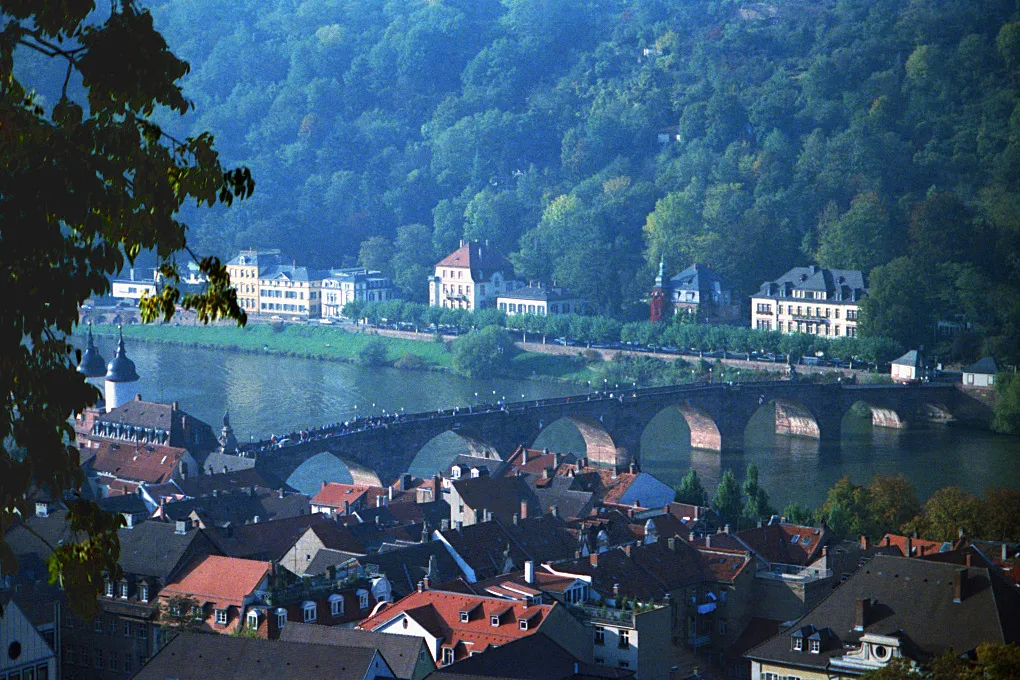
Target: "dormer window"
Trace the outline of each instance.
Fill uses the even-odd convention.
[[[369,603],[369,593],[365,590],[358,590],[357,593],[359,600],[359,606],[361,610],[368,609]]]
[[[149,602],[149,586],[146,584],[141,584],[139,587],[139,597],[141,601],[145,602]]]
[[[454,650],[451,648],[443,648],[442,657],[442,665],[449,665],[453,663],[454,659]]]
[[[127,581],[123,581],[119,583],[120,595],[120,599],[128,599],[128,593],[129,587]]]
[[[226,609],[215,609],[215,620],[218,625],[226,625],[228,618]]]
[[[795,637],[793,640],[793,651],[803,651],[803,638],[799,637]]]
[[[496,627],[500,626],[500,616],[498,615],[491,615],[490,620],[491,626]]]
[[[820,653],[820,646],[821,648],[820,640],[813,640],[815,639],[809,641],[810,645],[810,653]]]
[[[282,608],[276,608],[277,624],[277,628],[282,630],[285,625],[287,621],[287,613],[286,609]]]
[[[519,620],[519,629],[523,631],[524,631],[528,630],[528,620],[524,619],[520,619],[522,620]]]
[[[316,603],[311,601],[306,601],[303,605],[303,619],[305,623],[314,622],[317,618],[317,610]]]
[[[111,581],[107,580],[104,585],[104,592],[107,597],[113,597],[114,593],[114,586]]]
[[[254,630],[258,628],[258,612],[255,610],[248,612],[247,619],[247,627]]]
[[[337,617],[344,615],[344,601],[342,595],[334,594],[329,597],[332,616]]]
[[[463,610],[459,612],[460,622],[463,623],[468,623],[469,621],[469,612],[467,611],[463,611]]]

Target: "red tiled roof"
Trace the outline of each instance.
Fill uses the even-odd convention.
[[[821,555],[822,546],[830,535],[825,529],[800,525],[777,523],[738,532],[736,536],[756,553],[768,562],[807,566],[816,561]]]
[[[490,645],[502,645],[534,633],[548,617],[553,608],[561,605],[528,605],[523,602],[434,590],[413,593],[362,621],[359,627],[365,630],[378,630],[402,614],[406,614],[435,636],[443,638],[442,647],[454,649],[455,660],[467,657],[471,651],[481,651]],[[460,622],[461,611],[471,612],[468,622]],[[528,620],[528,630],[521,630],[518,621],[522,619]],[[492,626],[490,617],[500,615],[499,626]]]
[[[598,473],[601,485],[603,490],[601,494],[603,503],[614,504],[619,503],[620,498],[625,494],[638,475],[638,473],[615,473],[611,470],[599,469]]]
[[[494,272],[501,271],[507,277],[512,276],[512,268],[509,262],[492,248],[486,247],[481,242],[471,242],[465,244],[442,259],[435,267],[462,268],[467,268],[471,270],[472,280],[477,281],[487,280]]]
[[[324,483],[320,491],[311,500],[312,504],[339,508],[343,508],[345,501],[353,505],[360,499],[363,499],[364,505],[374,504],[374,497],[387,493],[380,487],[374,487],[366,485],[333,483]]]
[[[187,453],[186,449],[161,445],[101,440],[93,464],[94,469],[98,472],[126,480],[151,483],[162,483],[169,480],[182,457]]]
[[[943,542],[922,539],[887,533],[879,544],[879,546],[888,547],[894,547],[898,552],[899,556],[908,557],[920,557],[930,554],[939,552]],[[911,544],[910,553],[908,556],[906,546],[908,538]]]
[[[216,608],[224,609],[230,606],[240,607],[244,605],[244,600],[253,593],[266,575],[271,573],[272,565],[268,562],[210,555],[196,558],[179,577],[165,586],[160,593],[160,597],[167,599],[176,596],[190,597],[203,604],[211,601]]]

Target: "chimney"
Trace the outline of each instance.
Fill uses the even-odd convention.
[[[871,613],[874,602],[871,598],[856,599],[855,617],[854,620],[854,631],[863,632],[866,627],[870,622],[871,618]]]
[[[1008,550],[1008,545],[1004,542],[1001,547],[1001,561],[1005,562],[1009,559]]]
[[[730,524],[725,524],[723,528],[723,533],[728,534],[729,534],[731,529]]]
[[[430,586],[430,579],[428,575],[425,575],[423,579],[422,580],[422,589],[425,590],[429,590]]]
[[[424,591],[424,583],[423,581],[419,581],[417,585],[417,590],[420,594]]]
[[[463,521],[461,520],[457,520],[455,525],[458,532],[461,532],[463,528]]]
[[[278,496],[281,500],[282,499],[284,498],[284,490],[282,487],[279,489]]]
[[[528,505],[526,499],[522,499],[520,502],[520,517],[522,520],[528,518]]]
[[[440,527],[440,531],[449,531],[450,527],[450,520],[445,518],[441,520]]]
[[[212,495],[214,498],[219,496],[219,490],[215,488],[212,491]]]
[[[127,512],[122,514],[125,524],[125,528],[133,528],[134,514]]]
[[[526,560],[524,563],[524,576],[526,583],[530,584],[534,584],[535,580],[534,569],[534,562],[531,560]]]
[[[526,464],[528,461],[528,451],[527,447],[522,447],[522,449],[521,460],[522,464]]]
[[[559,518],[558,504],[553,504],[550,509],[550,512],[553,518]]]
[[[913,552],[912,547],[912,540],[911,536],[905,536],[905,557],[911,557]]]
[[[965,554],[965,563],[967,567],[969,567],[973,566],[972,563],[972,553],[969,552]]]
[[[632,546],[629,544],[624,546],[624,551],[627,556],[631,556],[631,554]]]
[[[383,505],[383,497],[382,495],[378,495],[377,497],[376,495],[376,507],[380,509]]]
[[[867,536],[862,535],[860,538],[860,546],[861,550],[865,551],[869,549],[869,540]]]
[[[347,499],[344,502],[344,515],[349,515],[350,513],[350,503]]]
[[[637,470],[636,464],[632,461],[629,465],[628,469],[630,474],[636,474]]]
[[[255,515],[253,518],[253,522],[254,524],[258,524],[260,520],[260,516],[259,515]]]
[[[711,548],[711,534],[706,534],[705,539],[705,547],[707,548]]]
[[[667,546],[670,551],[676,551],[676,537],[671,537],[667,539]]]
[[[968,578],[968,569],[962,568],[955,572],[953,586],[954,603],[960,603],[964,597]]]
[[[887,547],[890,545],[891,541],[890,537],[887,533],[883,538],[882,543],[883,546]]]
[[[613,595],[614,599],[618,600],[620,595],[620,586],[618,583],[614,583],[613,588]]]
[[[411,474],[407,473],[403,473],[400,477],[400,491],[407,491],[411,487],[412,479]]]
[[[697,521],[698,519],[699,521],[699,516],[700,506],[696,504],[694,506],[693,519]]]
[[[518,513],[514,513],[512,517],[512,521],[514,526],[518,526],[519,524],[519,517]]]
[[[598,567],[598,552],[594,552],[589,555],[589,560],[590,566],[594,567]]]
[[[958,539],[962,540],[965,536],[965,532],[963,527],[962,526],[958,528]]]
[[[561,454],[557,452],[553,454],[553,466],[554,470],[558,468],[561,463]]]
[[[390,486],[387,491],[387,497],[388,501],[392,501],[393,497],[393,488],[394,487]]]
[[[175,523],[175,535],[186,535],[188,528],[188,520],[177,520]]]
[[[695,540],[695,532],[691,531],[688,536],[688,540],[693,543]]]

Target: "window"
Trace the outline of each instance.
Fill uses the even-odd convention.
[[[799,637],[795,637],[793,640],[793,651],[803,651],[803,639]]]
[[[500,626],[500,618],[498,615],[494,615],[490,617],[490,622],[491,626],[496,627]]]
[[[604,657],[601,657],[597,656],[593,658],[596,664],[602,665],[606,662],[605,661]]]
[[[820,640],[810,640],[810,653],[820,653]]]
[[[140,639],[148,639],[148,629],[146,623],[139,623],[136,627],[136,637]]]
[[[74,664],[74,648],[70,646],[66,646],[64,649],[64,663],[69,664]]]
[[[108,632],[111,636],[116,634],[117,628],[117,620],[111,617],[109,621]]]
[[[629,647],[629,630],[621,630],[619,634],[619,647],[622,649]]]
[[[90,653],[89,649],[85,647],[81,647],[79,655],[79,665],[85,667],[89,667],[91,664]]]
[[[128,598],[128,584],[125,580],[120,583],[120,596],[123,600]]]
[[[124,662],[124,671],[128,673],[133,672],[133,663],[131,657],[125,653]]]
[[[227,611],[224,609],[217,609],[215,613],[216,619],[216,623],[220,625],[225,625],[227,622]]]
[[[359,598],[359,605],[360,609],[364,610],[368,608],[369,604],[369,595],[367,591],[363,590],[359,590],[357,593]]]
[[[447,665],[452,664],[454,660],[454,650],[451,648],[443,648],[442,653],[442,664]]]
[[[129,621],[123,621],[123,635],[126,637],[131,637],[131,625]],[[179,615],[179,608],[176,614]]]
[[[258,612],[253,610],[248,613],[247,618],[247,627],[254,630],[258,628]]]
[[[594,644],[599,645],[605,645],[605,628],[598,626],[594,626]]]
[[[147,584],[141,584],[139,587],[139,598],[144,602],[148,602],[149,598],[149,588]]]
[[[461,623],[465,623],[469,622],[469,613],[466,611],[460,611],[459,614],[459,619]]]
[[[727,621],[722,619],[718,621],[718,630],[719,634],[723,635],[727,635],[728,628]]]
[[[528,620],[524,619],[520,619],[522,620],[519,620],[519,629],[523,631],[524,631],[528,630]]]
[[[95,668],[101,669],[105,667],[103,651],[104,650],[98,649],[95,654],[94,662]]]
[[[277,629],[283,629],[286,623],[287,619],[287,615],[286,610],[282,609],[277,609]]]
[[[331,614],[336,617],[344,615],[344,601],[342,596],[336,595],[330,596]]]
[[[94,620],[94,628],[96,633],[102,633],[104,628],[102,618],[101,616],[97,616]]]
[[[113,597],[114,591],[114,587],[112,581],[106,581],[104,588],[105,595],[108,597]]]
[[[305,602],[303,606],[303,619],[306,623],[315,621],[317,618],[317,608],[315,602]]]
[[[621,668],[629,668],[631,663],[627,660],[622,659],[618,661],[618,666]]]
[[[110,670],[119,670],[119,656],[117,651],[110,651],[109,656],[109,663],[108,665]]]

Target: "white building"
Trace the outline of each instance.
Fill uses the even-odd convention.
[[[345,304],[355,301],[366,302],[383,302],[396,299],[396,293],[390,278],[378,271],[360,268],[330,270],[329,274],[322,279],[322,317],[329,319],[342,319],[342,310]]]
[[[430,306],[461,309],[472,311],[495,305],[499,295],[519,289],[523,283],[514,280],[512,266],[505,258],[488,247],[487,243],[475,241],[468,242],[462,241],[460,247],[437,264],[434,276],[429,279]]]
[[[13,599],[8,599],[4,604],[0,624],[0,649],[4,650],[0,658],[0,678],[19,678],[52,679],[57,677],[56,655],[39,631],[27,617]]]
[[[511,316],[518,314],[535,314],[541,316],[560,314],[584,314],[586,306],[584,301],[568,294],[562,289],[545,287],[541,284],[531,284],[500,295],[497,299],[497,307]]]
[[[814,265],[807,267],[795,267],[776,280],[764,282],[758,292],[751,297],[751,328],[784,333],[804,333],[832,337],[856,336],[860,302],[867,293],[862,272],[858,270],[826,269]]]
[[[963,369],[963,385],[966,387],[994,387],[995,381],[995,375],[998,373],[999,369],[994,359],[990,357],[984,357],[977,362]]]

